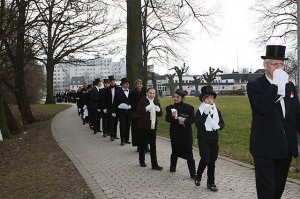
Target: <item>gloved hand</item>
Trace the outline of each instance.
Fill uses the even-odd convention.
[[[103,109],[103,112],[106,113],[107,113],[107,109]]]
[[[284,70],[280,69],[276,69],[273,73],[273,83],[278,86],[278,89],[277,94],[283,96],[285,96],[285,86],[287,82],[288,84],[288,80],[289,76],[288,75]]]
[[[124,103],[122,103],[117,107],[120,109],[127,109],[127,107],[128,105]]]
[[[84,104],[83,109],[86,110],[87,108],[86,104],[85,106]]]
[[[97,109],[97,112],[101,112],[101,110],[99,109]]]
[[[131,109],[131,105],[128,105],[128,109]]]
[[[160,107],[156,105],[154,107],[156,112],[159,112],[160,111]]]
[[[211,105],[206,105],[206,106],[203,112],[206,114],[210,114],[210,113],[212,110]]]
[[[273,84],[277,85],[281,84],[285,84],[288,83],[288,79],[289,77],[288,75],[284,70],[280,69],[275,69],[273,73]]]
[[[154,105],[150,105],[146,106],[146,111],[148,111],[148,112],[155,107],[152,106]]]
[[[112,113],[112,116],[115,117],[116,117],[116,113]]]

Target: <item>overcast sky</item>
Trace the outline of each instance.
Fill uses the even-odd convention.
[[[254,40],[258,34],[254,23],[256,19],[253,12],[248,9],[255,4],[255,0],[249,0],[245,1],[237,0],[211,0],[220,4],[220,17],[216,20],[216,24],[221,28],[219,33],[213,37],[200,30],[200,26],[194,22],[190,24],[191,30],[194,38],[191,39],[187,46],[186,64],[191,67],[189,73],[199,75],[208,71],[209,67],[218,68],[225,70],[224,72],[230,72],[240,70],[243,68],[247,68],[253,72],[258,69],[263,68],[260,56],[265,54],[265,47],[258,47]],[[278,42],[273,44],[283,44]]]

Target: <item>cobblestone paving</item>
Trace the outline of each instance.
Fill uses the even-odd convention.
[[[216,183],[219,189],[216,193],[209,191],[206,187],[206,176],[204,174],[200,187],[196,187],[192,179],[190,178],[186,161],[182,159],[178,159],[177,171],[174,173],[169,173],[169,162],[171,150],[170,142],[167,139],[157,138],[157,153],[159,165],[165,168],[161,171],[156,171],[151,169],[150,157],[149,152],[146,156],[146,161],[147,167],[143,168],[139,166],[138,155],[136,148],[128,144],[124,146],[120,146],[120,140],[110,141],[108,137],[103,138],[101,132],[94,135],[87,125],[82,125],[81,118],[77,115],[76,106],[73,107],[57,115],[52,122],[52,130],[54,137],[73,162],[88,184],[96,198],[141,199],[145,198],[174,199],[195,198],[208,199],[249,199],[256,198],[254,172],[251,166],[245,166],[241,163],[228,160],[227,158],[219,157],[216,164]],[[282,198],[287,199],[300,199],[300,184],[292,182],[287,182],[286,189]],[[194,155],[197,167],[199,160],[199,154],[195,148]]]

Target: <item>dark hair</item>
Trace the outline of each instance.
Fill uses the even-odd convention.
[[[156,91],[156,89],[152,87],[148,87],[150,88],[147,88],[146,92],[148,93],[149,90],[153,90]]]

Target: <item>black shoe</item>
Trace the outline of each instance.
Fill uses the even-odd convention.
[[[140,162],[140,166],[143,167],[147,167],[146,163],[144,162]]]
[[[103,132],[101,130],[97,130],[97,132]]]
[[[94,134],[97,134],[97,131],[94,131]]]
[[[200,186],[201,180],[200,176],[198,175],[196,175],[194,181],[196,186]]]
[[[126,144],[123,142],[121,142],[121,146],[124,146]]]
[[[132,143],[128,141],[124,142],[127,144],[131,144]]]
[[[104,139],[106,137],[108,136],[105,134],[103,134]]]
[[[218,190],[217,186],[214,184],[207,184],[207,188],[212,191],[215,192],[219,191]]]
[[[114,141],[114,137],[110,137],[110,141]]]
[[[115,139],[119,139],[116,135],[114,138]]]
[[[159,171],[163,170],[163,167],[161,167],[157,165],[156,166],[152,166],[152,169],[155,170],[159,170]]]

